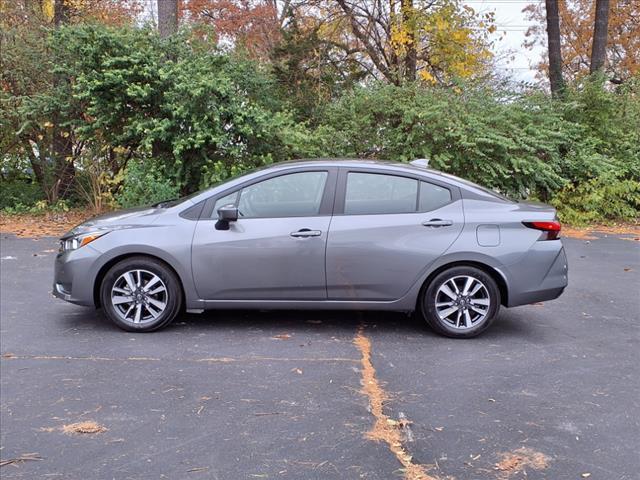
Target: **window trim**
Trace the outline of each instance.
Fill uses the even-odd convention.
[[[310,166],[308,167],[300,167],[272,172],[263,175],[222,191],[208,198],[200,216],[200,220],[211,221],[218,221],[217,216],[212,217],[215,204],[217,200],[231,194],[240,192],[243,189],[255,184],[278,177],[293,174],[311,172],[326,172],[327,175],[318,213],[314,215],[295,215],[272,217],[240,217],[239,220],[260,219],[295,218],[314,217],[331,216],[333,211],[338,171],[338,167],[326,167]]]
[[[358,216],[381,215],[412,215],[423,213],[427,213],[435,210],[427,210],[423,211],[419,210],[421,182],[427,183],[449,190],[451,197],[451,201],[437,208],[442,208],[456,201],[461,198],[459,189],[449,184],[419,175],[412,174],[407,172],[399,172],[387,170],[380,170],[363,167],[341,167],[338,175],[337,188],[335,198],[334,216]],[[419,181],[416,196],[415,210],[411,212],[393,213],[359,213],[357,214],[345,213],[347,179],[349,173],[361,173],[402,177]]]

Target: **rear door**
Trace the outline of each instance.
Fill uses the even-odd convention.
[[[377,301],[394,300],[402,297],[419,278],[431,263],[446,251],[462,231],[464,219],[459,189],[443,182],[428,180],[409,174],[398,174],[385,171],[350,168],[343,168],[339,175],[334,216],[331,223],[327,245],[327,291],[329,300],[373,300]]]
[[[326,300],[325,250],[334,197],[337,169],[323,168],[304,168],[272,175],[223,193],[211,199],[197,224],[192,246],[192,269],[199,297],[206,300]],[[218,208],[231,204],[239,207],[238,221],[230,222],[227,230],[216,228]]]

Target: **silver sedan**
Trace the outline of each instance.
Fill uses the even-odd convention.
[[[282,163],[250,173],[188,197],[144,208],[115,212],[88,220],[63,236],[55,264],[54,295],[72,303],[102,308],[114,323],[127,331],[152,331],[168,325],[180,311],[201,312],[207,309],[340,309],[418,312],[435,331],[451,337],[473,337],[489,327],[501,306],[510,307],[558,298],[567,284],[567,264],[555,210],[547,205],[512,201],[496,193],[456,177],[426,168],[422,162],[407,164],[354,160],[312,160]]]

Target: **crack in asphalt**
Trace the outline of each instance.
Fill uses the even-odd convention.
[[[371,356],[372,345],[370,340],[365,334],[364,324],[360,324],[353,342],[361,353],[362,394],[366,396],[369,402],[370,410],[375,419],[374,425],[366,434],[367,439],[385,442],[391,451],[403,467],[405,480],[440,480],[428,474],[426,465],[415,463],[403,444],[404,440],[398,427],[398,422],[392,419],[384,413],[384,402],[388,399],[388,395],[381,386],[376,376],[376,371],[372,363]],[[404,418],[405,422],[410,423]]]
[[[360,361],[356,359],[341,357],[267,357],[263,356],[229,357],[181,358],[141,357],[124,357],[80,356],[40,355],[22,355],[7,353],[0,356],[4,360],[51,360],[74,361],[111,362],[125,362],[130,361],[153,362],[160,362],[164,361],[175,362],[202,363],[229,363],[275,361],[286,362],[336,362],[359,363]]]

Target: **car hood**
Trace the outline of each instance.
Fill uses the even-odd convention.
[[[124,228],[142,225],[147,225],[154,221],[166,209],[150,207],[142,207],[115,211],[93,217],[78,225],[65,234],[62,239],[89,231],[100,230],[107,230],[113,228]]]

